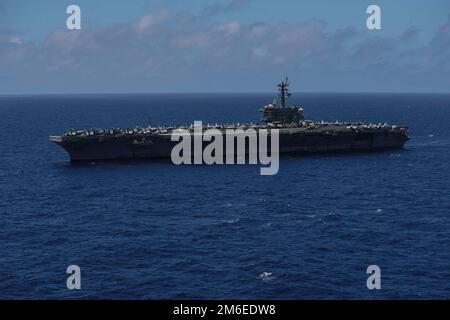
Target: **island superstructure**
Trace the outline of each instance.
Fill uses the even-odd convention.
[[[297,154],[326,153],[348,151],[358,151],[379,150],[389,148],[401,148],[410,138],[407,126],[391,125],[386,123],[372,124],[344,122],[336,122],[314,121],[304,119],[303,110],[300,106],[287,106],[287,101],[290,96],[287,78],[278,85],[279,93],[272,103],[262,108],[262,123],[254,124],[212,125],[205,126],[204,130],[215,128],[225,133],[230,129],[238,129],[247,130],[251,128],[257,132],[262,129],[268,130],[279,129],[279,154]],[[81,161],[165,158],[170,158],[172,151],[177,142],[171,140],[172,134],[181,130],[194,134],[194,125],[184,126],[139,127],[127,129],[109,129],[71,130],[62,135],[56,136],[50,136],[50,140],[66,150],[72,162]]]

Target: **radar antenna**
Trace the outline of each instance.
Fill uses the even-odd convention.
[[[280,92],[279,96],[281,103],[281,107],[284,109],[286,106],[286,99],[288,99],[291,95],[291,93],[289,93],[289,87],[288,78],[286,77],[285,81],[282,81],[278,86]]]

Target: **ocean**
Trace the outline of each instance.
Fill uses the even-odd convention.
[[[260,176],[260,165],[210,166],[175,166],[166,161],[99,162],[73,165],[63,150],[48,141],[48,135],[60,134],[70,129],[130,127],[163,124],[191,124],[195,119],[208,123],[260,121],[259,108],[273,100],[270,94],[82,95],[0,96],[0,299],[411,299],[450,299],[450,94],[341,94],[297,93],[292,102],[301,102],[307,119],[382,122],[409,125],[412,138],[403,149],[378,152],[281,157],[278,175]],[[68,290],[66,268],[77,264],[81,269],[81,290]],[[372,264],[381,268],[381,290],[368,290],[366,269]]]

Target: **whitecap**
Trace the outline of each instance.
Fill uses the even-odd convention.
[[[238,218],[234,219],[228,220],[224,220],[221,222],[232,224],[239,222],[241,220]]]
[[[260,278],[264,281],[269,281],[273,279],[273,273],[269,272],[264,272],[260,274]]]

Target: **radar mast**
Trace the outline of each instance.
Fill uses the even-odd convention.
[[[289,87],[288,78],[286,77],[285,81],[282,81],[279,85],[278,83],[279,92],[280,90],[279,96],[281,104],[281,107],[284,109],[286,106],[286,101],[291,95],[291,93],[289,91]]]

